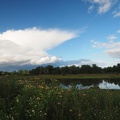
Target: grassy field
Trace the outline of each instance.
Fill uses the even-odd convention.
[[[39,76],[43,79],[51,79],[49,78],[54,79],[73,79],[71,78],[76,79],[74,78],[79,79],[95,79],[99,78],[104,79],[111,79],[120,78],[120,74],[70,74],[66,75],[41,75]]]
[[[47,76],[43,75],[45,76],[26,76],[28,77],[20,76],[16,76],[0,77],[0,120],[119,120],[120,118],[120,91],[114,90],[102,90],[94,88],[93,89],[83,90],[79,90],[74,87],[74,86],[70,89],[63,89],[58,86],[58,83],[57,78],[66,78],[64,77],[70,78],[74,77],[74,75],[64,76]],[[46,79],[50,78],[52,83],[48,83],[44,82],[43,78]],[[84,77],[87,75],[77,75],[77,77]],[[96,77],[91,75],[90,75],[92,77]],[[104,76],[101,77],[105,77],[105,74]],[[117,77],[119,76],[114,75]]]

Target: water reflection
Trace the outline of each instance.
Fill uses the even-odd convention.
[[[88,79],[90,80],[87,79],[85,80],[62,80],[64,81],[59,80],[61,81],[60,86],[61,87],[65,89],[70,89],[73,85],[78,89],[88,89],[92,87],[97,86],[101,89],[116,89],[120,90],[120,80],[116,79],[117,80],[105,80],[97,79],[99,80]]]
[[[117,84],[113,83],[109,83],[103,80],[101,84],[100,82],[98,86],[100,89],[120,89],[120,86]]]

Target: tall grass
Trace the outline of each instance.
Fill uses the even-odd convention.
[[[70,89],[63,89],[58,86],[58,81],[56,80],[50,80],[53,82],[49,83],[49,84],[42,80],[37,78],[29,77],[26,79],[18,77],[6,77],[8,78],[2,77],[4,78],[0,78],[0,120],[119,120],[120,118],[120,91],[102,90],[97,89],[79,90],[74,87],[74,86]]]

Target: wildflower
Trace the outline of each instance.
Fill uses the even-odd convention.
[[[63,95],[59,95],[60,99],[62,96]]]
[[[35,110],[32,110],[33,113],[35,113]]]
[[[60,105],[62,103],[58,102],[57,104]]]
[[[40,100],[40,97],[38,97],[35,99]]]
[[[58,91],[58,95],[61,95],[60,91],[59,93]]]
[[[18,80],[18,84],[21,84],[19,85],[23,84],[23,81],[22,80]]]
[[[40,79],[36,77],[34,79],[36,80]]]
[[[59,80],[55,79],[55,83],[56,82]]]
[[[45,117],[47,114],[48,113],[44,113]]]
[[[27,88],[31,88],[29,87],[32,85],[28,84],[26,86]]]
[[[72,112],[72,109],[69,109],[70,112]]]
[[[47,90],[50,88],[47,86],[46,89]]]
[[[12,117],[11,120],[14,120],[14,117]]]
[[[45,85],[45,82],[42,82],[42,85]]]
[[[44,87],[43,86],[39,86],[39,88],[44,89]]]
[[[62,94],[64,91],[65,90],[61,90]]]
[[[83,94],[83,96],[86,96],[86,94]]]
[[[55,87],[53,88],[57,89],[57,87]]]
[[[18,99],[17,97],[16,102],[19,102],[19,98]]]
[[[68,89],[69,94],[71,92],[73,91],[70,89]]]

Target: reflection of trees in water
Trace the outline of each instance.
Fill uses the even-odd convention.
[[[108,80],[104,80],[107,82],[112,84],[113,82],[115,85],[119,85],[120,87],[120,79],[110,79]]]
[[[89,86],[94,85],[95,86],[100,84],[98,83],[102,83],[103,79],[61,79],[60,82],[61,83],[67,86],[68,85],[82,84],[82,86]],[[104,79],[104,81],[110,83],[110,84],[114,83],[116,86],[118,84],[120,87],[120,80],[118,79]]]

